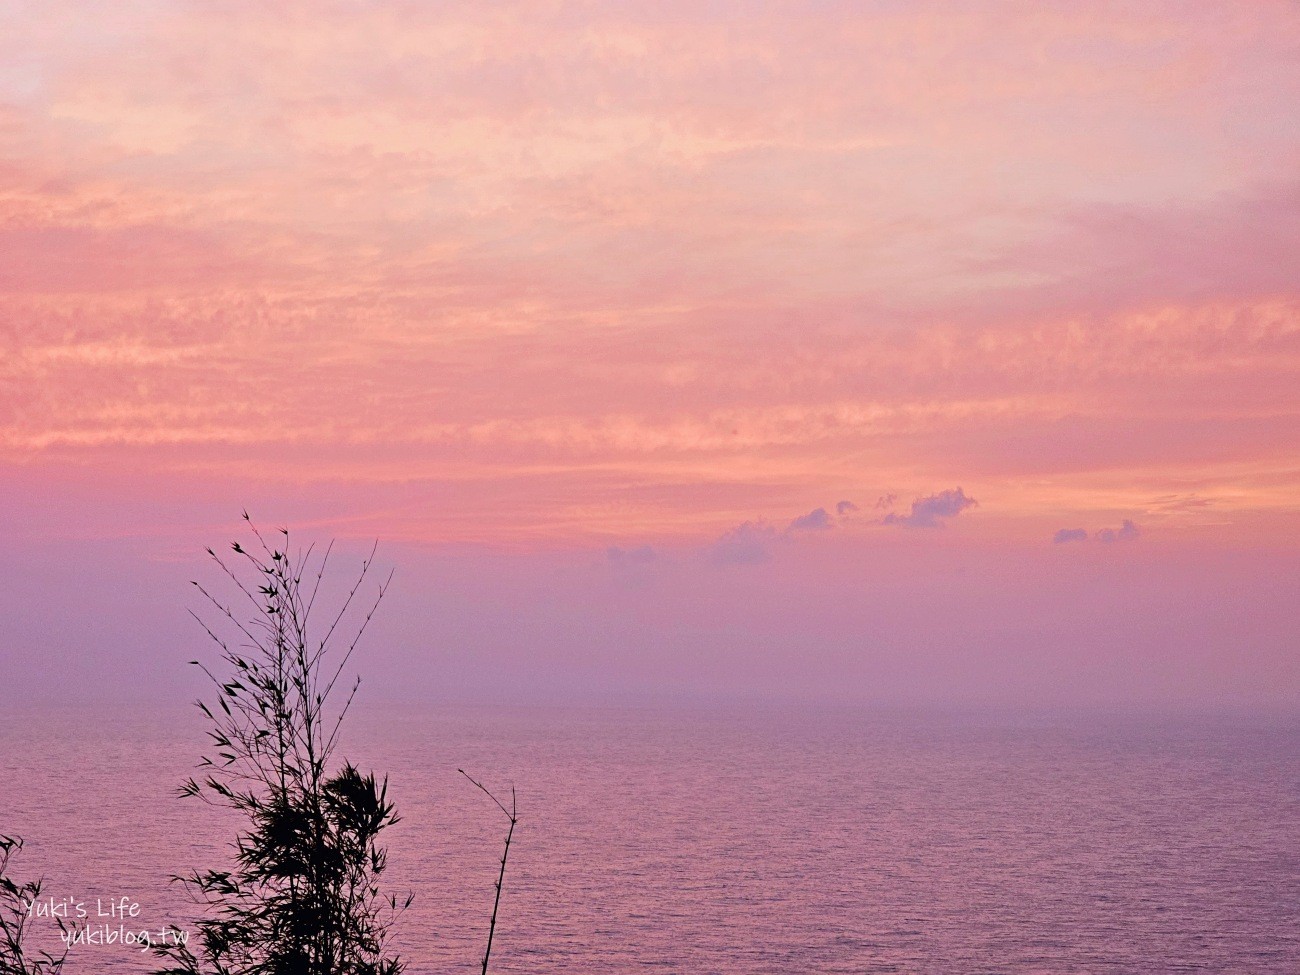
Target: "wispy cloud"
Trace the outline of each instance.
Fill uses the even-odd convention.
[[[1066,485],[1111,475],[1147,498],[1197,489],[1240,508],[1286,509],[1298,486],[1292,432],[1300,373],[1300,212],[1293,4],[1184,4],[1078,10],[1049,5],[1013,23],[990,10],[887,4],[766,5],[628,2],[557,18],[547,2],[521,0],[504,19],[488,4],[319,5],[310,17],[280,18],[265,5],[186,5],[162,18],[120,5],[80,5],[77,31],[67,30],[68,3],[18,5],[0,34],[0,157],[0,462],[51,473],[117,467],[174,494],[176,467],[223,472],[225,494],[250,475],[282,485],[331,482],[346,508],[376,483],[434,485],[454,505],[429,516],[420,536],[551,545],[690,532],[756,511],[786,526],[795,498],[843,498],[870,471],[884,484],[966,483],[1049,536],[1055,511],[1117,510],[1105,490],[1069,509],[1053,506]],[[921,506],[889,523],[934,528],[953,515]],[[878,519],[896,510],[889,494],[858,502]]]
[[[1196,510],[1210,507],[1215,504],[1215,499],[1193,495],[1168,495],[1156,498],[1150,503],[1151,507],[1161,511],[1172,512],[1180,512]]]

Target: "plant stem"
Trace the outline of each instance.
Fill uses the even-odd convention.
[[[494,905],[490,921],[487,943],[482,965],[482,975],[487,975],[490,956],[510,844],[515,826],[518,821],[516,791],[513,785],[511,791],[512,803],[509,810],[485,787],[466,773],[462,768],[457,770],[490,798],[508,818],[510,824],[505,841],[499,874],[496,886]]]

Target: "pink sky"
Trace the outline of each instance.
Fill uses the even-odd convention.
[[[865,699],[1300,704],[1300,8],[1263,1],[1117,4],[743,3],[11,4],[0,17],[0,610],[11,623],[0,644],[9,693],[56,696],[82,674],[98,694],[135,693],[193,655],[183,613],[197,552],[235,533],[241,507],[314,536],[381,539],[400,580],[371,662],[381,693],[746,694]]]

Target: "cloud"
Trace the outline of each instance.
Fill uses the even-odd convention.
[[[820,507],[805,515],[798,517],[791,521],[787,528],[787,532],[824,531],[833,527],[828,513],[825,508]]]
[[[998,497],[999,517],[1109,509],[1113,480],[1139,500],[1176,490],[1221,493],[1230,512],[1285,507],[1296,473],[1286,452],[1300,370],[1300,182],[1295,177],[1293,18],[1288,5],[1187,4],[1118,14],[1041,13],[1008,33],[984,16],[955,17],[937,40],[922,5],[764,5],[734,45],[724,5],[676,2],[584,7],[581,37],[545,3],[525,2],[507,19],[489,5],[411,4],[287,19],[195,4],[124,39],[115,5],[95,5],[83,31],[62,30],[59,4],[27,4],[0,35],[0,63],[36,64],[6,87],[0,173],[0,461],[68,470],[132,472],[166,497],[191,470],[211,471],[219,494],[239,494],[242,480],[339,484],[344,508],[406,512],[407,490],[446,499],[415,514],[386,515],[383,533],[424,541],[587,546],[591,536],[659,543],[661,560],[693,530],[762,511],[786,528],[789,497],[830,499],[853,470],[902,486],[957,481],[1016,484]],[[862,518],[909,524],[908,502],[863,494]],[[1014,69],[1025,51],[1070,51],[1033,80]],[[1255,532],[1262,521],[1226,518],[1222,532]],[[1062,508],[1065,483],[1087,496]],[[738,457],[757,466],[732,477]]]
[[[1162,201],[1075,203],[1055,216],[1056,231],[1036,240],[1015,240],[1004,253],[972,262],[975,266],[1012,268],[1037,283],[1025,287],[1018,300],[1052,307],[1111,309],[1161,302],[1197,302],[1227,295],[1248,298],[1290,292],[1300,268],[1300,254],[1292,244],[1300,233],[1300,182],[1271,181],[1255,188],[1242,187],[1213,199],[1168,204]]]
[[[938,528],[944,526],[944,519],[954,517],[967,508],[979,504],[975,499],[966,495],[962,488],[958,487],[913,501],[909,515],[900,515],[891,512],[883,520],[883,524],[898,525],[909,528]]]
[[[1128,541],[1137,539],[1141,533],[1139,526],[1129,519],[1124,519],[1120,528],[1116,529],[1105,528],[1098,531],[1095,536],[1097,540],[1105,544],[1109,544],[1119,541]]]
[[[873,507],[879,510],[886,510],[892,507],[898,496],[893,493],[888,493],[878,498]]]
[[[1088,537],[1087,529],[1060,529],[1053,535],[1053,544],[1060,544],[1078,541],[1086,541]]]
[[[1214,504],[1216,499],[1202,497],[1194,494],[1185,496],[1175,495],[1168,495],[1157,498],[1151,502],[1152,506],[1163,511],[1178,512],[1208,507]]]
[[[646,564],[654,561],[657,556],[655,551],[649,544],[630,549],[624,549],[618,546],[610,546],[606,551],[608,561],[612,564],[620,566]]]
[[[713,562],[720,564],[757,564],[767,561],[770,557],[769,544],[776,536],[776,530],[764,523],[747,521],[722,535],[710,549]]]
[[[835,506],[837,515],[844,517],[860,509],[854,502],[847,500],[841,500]]]

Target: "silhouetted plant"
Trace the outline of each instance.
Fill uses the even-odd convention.
[[[507,860],[514,829],[518,822],[515,786],[511,787],[511,805],[508,810],[481,782],[474,779],[462,769],[457,770],[488,796],[507,817],[509,821],[509,828],[505,838],[499,873],[495,887],[495,896],[484,957],[482,963],[482,975],[487,973],[502,890]]]
[[[29,931],[27,925],[36,911],[34,907],[41,898],[44,882],[39,879],[19,884],[8,875],[9,860],[23,848],[23,840],[19,837],[0,835],[0,972],[4,975],[54,975],[61,972],[68,952],[69,937],[76,929],[75,923],[70,923],[61,916],[54,917],[65,947],[57,957],[44,949],[29,955],[25,944]]]
[[[379,880],[386,867],[386,851],[377,843],[381,831],[399,821],[382,781],[333,760],[341,727],[360,682],[358,678],[337,708],[330,697],[387,588],[387,578],[366,599],[358,596],[373,572],[373,548],[346,595],[322,620],[317,602],[333,547],[314,557],[312,546],[293,554],[287,529],[272,547],[244,513],[255,542],[251,551],[234,542],[234,560],[207,551],[235,587],[234,606],[194,582],[217,621],[192,613],[219,648],[228,671],[218,676],[196,660],[218,690],[213,703],[196,702],[213,727],[208,733],[213,751],[202,758],[203,778],[186,780],[179,793],[232,809],[248,818],[247,828],[237,836],[233,866],[176,877],[209,912],[194,924],[199,935],[196,953],[189,945],[165,945],[156,950],[171,963],[159,975],[399,975],[404,964],[385,950],[391,923],[412,901],[380,894]]]

